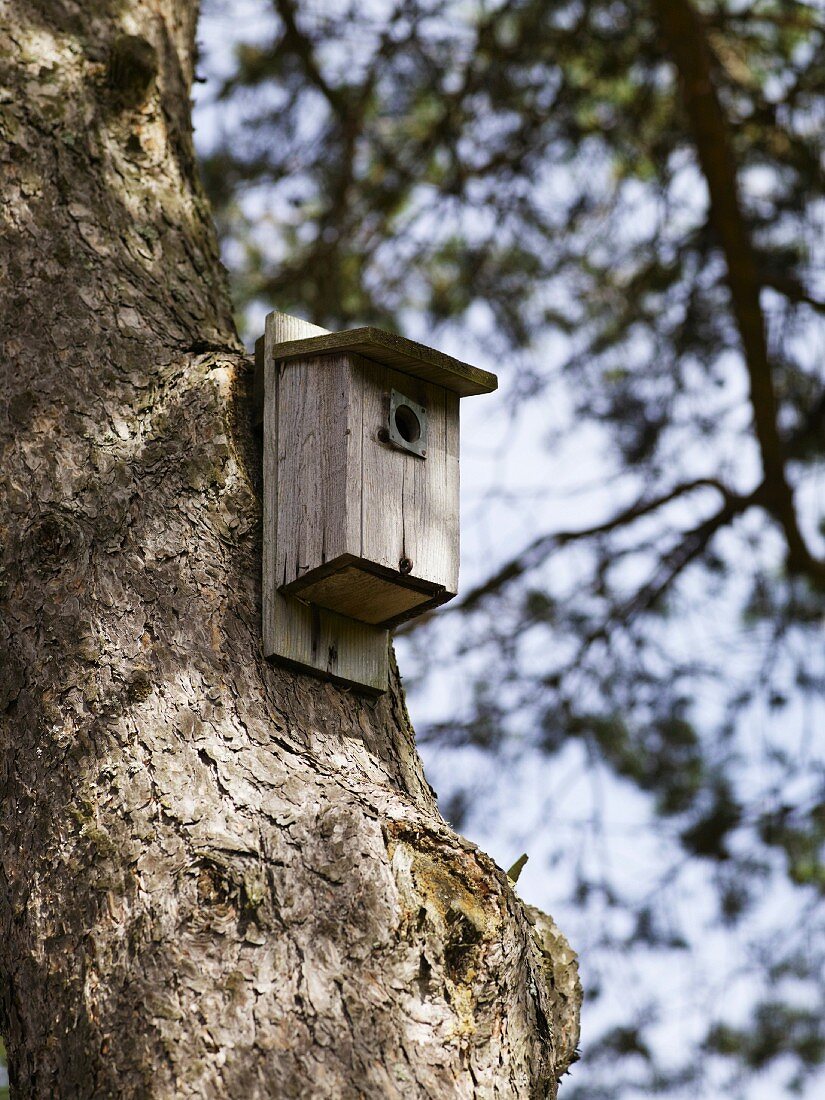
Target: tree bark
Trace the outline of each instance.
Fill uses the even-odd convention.
[[[187,0],[19,0],[0,4],[0,169],[2,375],[0,505],[0,1030],[7,1039],[13,1095],[24,1097],[552,1097],[577,1043],[579,992],[574,957],[552,923],[525,909],[494,862],[444,825],[421,769],[396,672],[391,692],[379,702],[266,664],[260,648],[260,451],[251,432],[250,368],[235,333],[210,218],[195,172],[189,109],[197,6]]]

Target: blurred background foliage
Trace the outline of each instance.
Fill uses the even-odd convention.
[[[426,720],[415,724],[442,791],[445,816],[476,839],[533,816],[519,833],[543,857],[532,885],[581,950],[587,992],[582,1061],[563,1090],[568,1097],[822,1095],[825,1048],[822,897],[825,892],[825,645],[825,413],[822,140],[825,117],[825,15],[821,3],[769,0],[259,0],[246,27],[234,6],[208,0],[205,18],[200,150],[242,324],[253,337],[264,312],[277,307],[333,329],[374,322],[435,343],[502,374],[501,445],[534,475],[527,491],[497,477],[495,455],[480,515],[517,518],[491,534],[489,559],[469,563],[473,582],[450,608],[410,629],[401,643]],[[525,763],[547,775],[587,774],[590,786],[568,828],[547,793],[517,790]],[[564,455],[593,475],[596,491],[562,491]],[[681,984],[707,987],[698,1024],[675,995]],[[618,808],[631,807],[633,833],[623,839]],[[452,686],[438,688],[440,666],[451,668]]]

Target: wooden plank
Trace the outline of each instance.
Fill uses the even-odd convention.
[[[314,607],[278,592],[279,514],[278,455],[295,441],[280,436],[278,349],[282,336],[296,337],[317,334],[318,327],[282,314],[272,314],[267,318],[264,354],[264,463],[263,642],[265,655],[293,667],[374,692],[384,692],[388,685],[388,630],[361,623],[321,608]],[[358,541],[360,546],[360,507],[357,516]],[[360,446],[360,406],[356,406],[359,428],[358,437]],[[284,425],[290,418],[284,413]]]
[[[430,434],[426,459],[412,467],[404,484],[403,513],[406,545],[413,564],[412,575],[440,584],[451,594],[457,593],[458,569],[458,538],[459,518],[457,486],[458,465],[447,461],[447,446],[448,426],[447,403],[453,406],[453,429],[458,432],[458,396],[442,388],[428,385],[426,396]]]
[[[360,474],[362,439],[361,406],[354,391],[350,356],[337,356],[275,365],[279,397],[278,437],[280,441],[277,466],[279,542],[276,557],[276,576],[279,587],[288,585],[346,553],[360,554],[361,526]]]
[[[408,576],[444,588],[448,598],[457,592],[458,570],[458,398],[440,387],[361,359],[364,427],[362,463],[362,559],[397,572],[403,558],[413,563]],[[386,423],[389,389],[396,389],[427,410],[429,439],[426,459],[404,452],[378,440],[378,429]],[[447,426],[449,400],[451,425]]]
[[[320,431],[324,461],[321,477],[324,520],[322,563],[346,553],[359,553],[361,540],[361,474],[363,435],[362,403],[359,398],[360,379],[354,377],[351,356],[341,354],[325,367],[315,359],[316,384],[322,382],[320,402]]]
[[[330,335],[329,331],[304,319],[276,311],[267,315],[265,323],[265,337],[267,345],[270,349],[289,342]]]
[[[277,541],[275,576],[277,587],[289,583],[320,564],[323,535],[323,523],[321,478],[323,461],[319,437],[319,394],[305,361],[284,366],[279,362],[274,365],[273,378],[277,387],[278,415],[277,433],[278,443],[276,478],[278,498]]]
[[[333,608],[339,613],[360,621],[377,625],[405,616],[407,612],[422,605],[431,603],[433,593],[401,585],[394,580],[364,570],[357,564],[352,564],[306,584],[300,591],[301,597],[322,607]]]
[[[284,664],[322,677],[377,693],[386,692],[388,685],[389,663],[388,653],[389,634],[387,629],[369,625],[284,595],[273,589],[270,602],[271,612],[265,642],[266,655]]]
[[[362,496],[361,557],[390,571],[398,571],[402,559],[410,556],[404,537],[405,528],[403,510],[404,484],[408,475],[412,480],[412,466],[427,461],[396,449],[378,439],[378,430],[385,426],[388,415],[388,398],[390,386],[387,368],[361,359],[358,371],[363,383],[362,393],[364,430],[361,485]],[[419,404],[426,405],[425,383],[410,377],[408,388],[415,391],[407,394]]]
[[[277,519],[278,513],[278,490],[277,475],[278,453],[278,403],[276,370],[270,354],[272,329],[267,318],[262,358],[263,440],[264,446],[263,509],[262,616],[262,631],[265,658],[275,655],[283,648],[282,640],[284,609],[277,593],[276,560],[278,541]]]
[[[337,352],[350,352],[422,380],[442,386],[462,397],[492,392],[497,389],[498,381],[494,374],[460,361],[446,354],[400,336],[372,327],[364,327],[337,333],[319,334],[305,338],[285,336],[280,344],[278,355],[284,361]]]
[[[445,398],[445,458],[443,507],[446,515],[454,517],[453,521],[449,528],[449,547],[448,558],[449,564],[444,573],[444,583],[448,591],[457,593],[458,589],[460,558],[460,414],[458,395],[447,391]]]

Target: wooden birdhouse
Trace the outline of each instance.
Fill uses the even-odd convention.
[[[457,592],[459,564],[459,398],[494,391],[497,377],[404,338],[370,327],[333,334],[288,315],[273,313],[267,318],[265,334],[256,347],[259,375],[263,384],[264,465],[264,644],[266,655],[320,674],[382,692],[387,687],[387,630],[451,599]]]

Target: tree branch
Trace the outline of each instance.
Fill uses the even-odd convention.
[[[715,534],[743,510],[739,505],[747,506],[749,498],[731,498],[713,515],[682,535],[681,539],[661,558],[657,570],[647,583],[630,599],[622,605],[616,617],[628,622],[641,612],[649,610],[662,597],[679,574],[705,550]]]
[[[556,532],[540,536],[484,583],[473,589],[455,606],[455,610],[467,611],[472,610],[484,599],[500,590],[503,586],[539,565],[551,550],[573,542],[605,534],[630,524],[688,493],[701,488],[714,488],[721,494],[725,501],[745,499],[737,497],[723,484],[714,478],[700,478],[678,485],[665,493],[649,500],[640,500],[602,523],[583,529]]]
[[[710,220],[725,258],[732,308],[742,344],[749,385],[755,432],[763,466],[767,508],[782,527],[788,549],[788,564],[791,569],[820,579],[825,578],[825,563],[815,558],[806,544],[800,530],[791,488],[787,480],[778,422],[778,405],[769,358],[764,315],[760,303],[761,273],[749,235],[738,187],[737,170],[724,112],[714,85],[712,56],[703,24],[690,0],[653,0],[653,6],[666,48],[677,69],[684,106],[696,148],[700,168],[708,186]]]
[[[784,443],[785,453],[788,458],[795,459],[803,458],[813,450],[821,454],[825,437],[825,389],[819,395],[817,399],[810,407],[802,424],[785,438]]]
[[[569,662],[568,671],[580,668],[585,657],[594,644],[600,641],[609,642],[615,627],[627,628],[638,615],[650,610],[685,569],[702,554],[718,531],[757,500],[760,490],[747,497],[729,496],[717,512],[693,528],[683,533],[680,539],[665,553],[661,555],[651,577],[632,596],[609,609],[604,619],[583,637],[574,657]]]
[[[322,94],[336,114],[342,119],[346,116],[347,103],[346,98],[341,92],[327,81],[317,61],[311,40],[301,31],[297,23],[295,0],[274,0],[274,6],[283,24],[285,43],[293,54],[300,62],[308,82]]]
[[[808,294],[802,284],[793,277],[762,273],[761,282],[763,286],[774,290],[794,304],[805,304],[817,312],[825,314],[825,302],[817,299]]]
[[[486,581],[470,590],[465,597],[446,608],[439,609],[440,616],[452,611],[459,612],[472,611],[486,599],[498,592],[508,584],[538,566],[553,550],[572,542],[599,536],[629,525],[681,497],[698,489],[711,488],[720,493],[724,502],[720,515],[724,518],[739,514],[758,501],[761,488],[744,497],[734,493],[716,478],[698,478],[681,484],[654,498],[640,500],[599,524],[577,530],[559,531],[539,536]],[[430,616],[426,614],[399,627],[398,634],[408,633],[422,625]]]

